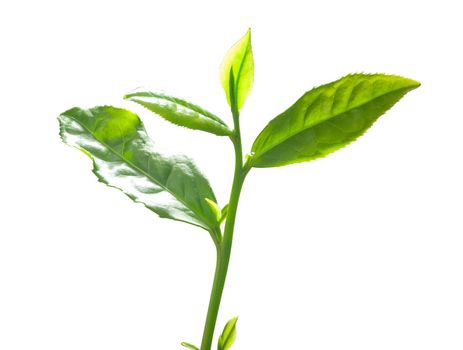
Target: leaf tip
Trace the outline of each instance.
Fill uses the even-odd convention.
[[[389,76],[394,77],[401,80],[404,85],[405,85],[411,90],[415,89],[421,86],[421,84],[419,81],[402,76],[398,75],[391,75]]]
[[[421,86],[421,82],[411,79],[410,80],[412,84],[413,88],[417,88]]]

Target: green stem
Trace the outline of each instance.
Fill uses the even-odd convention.
[[[235,151],[235,169],[233,183],[230,197],[227,217],[224,230],[224,235],[220,244],[216,245],[217,249],[217,257],[215,274],[204,330],[201,346],[200,350],[211,350],[212,341],[226,278],[229,264],[233,238],[234,227],[238,203],[241,190],[246,174],[243,169],[243,160],[239,120],[239,116],[237,112],[233,112],[233,116],[235,127],[235,132],[232,138]]]

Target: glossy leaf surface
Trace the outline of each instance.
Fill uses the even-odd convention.
[[[218,117],[198,106],[184,100],[158,93],[144,91],[127,94],[124,98],[137,103],[141,105],[165,119],[177,125],[192,129],[201,130],[221,136],[230,136],[232,132],[225,123]]]
[[[228,51],[223,61],[221,68],[221,82],[227,98],[228,104],[233,108],[232,104],[233,98],[236,102],[236,109],[240,110],[251,90],[253,84],[254,74],[254,62],[251,43],[251,32],[249,28],[247,33],[236,43]],[[232,74],[234,81],[230,85],[230,77]],[[229,90],[233,88],[233,92]]]
[[[359,137],[384,113],[408,92],[418,87],[419,83],[413,80],[397,76],[380,74],[352,74],[334,82],[318,87],[306,93],[291,107],[271,121],[263,130],[256,139],[252,147],[252,154],[248,161],[250,166],[257,167],[275,167],[295,163],[313,160],[327,155],[345,146]]]
[[[216,217],[204,199],[206,197],[216,201],[214,194],[207,180],[189,158],[182,156],[167,156],[156,151],[153,144],[147,135],[143,125],[138,116],[130,111],[109,106],[103,106],[90,109],[73,108],[59,116],[60,128],[60,134],[64,142],[85,152],[93,161],[93,171],[98,178],[100,182],[119,189],[136,202],[142,203],[161,217],[168,218],[189,223],[203,228],[210,231],[218,226]]]
[[[238,318],[236,317],[228,321],[222,333],[219,338],[218,343],[218,350],[227,350],[232,346],[235,341],[236,337],[236,325]]]

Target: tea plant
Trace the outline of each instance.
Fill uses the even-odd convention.
[[[98,106],[90,109],[72,108],[59,116],[61,138],[66,143],[79,149],[89,156],[93,163],[93,172],[101,182],[122,191],[134,201],[142,203],[149,209],[161,217],[189,223],[207,231],[215,245],[217,253],[216,268],[200,350],[210,350],[229,263],[233,239],[235,219],[241,190],[247,174],[254,168],[267,168],[314,160],[325,156],[345,146],[358,138],[383,114],[407,93],[421,85],[416,81],[395,75],[375,74],[350,74],[336,81],[315,88],[305,93],[292,106],[269,122],[255,140],[249,153],[243,158],[240,128],[240,111],[252,88],[254,72],[254,63],[251,44],[251,34],[249,30],[227,53],[221,67],[221,81],[233,119],[233,128],[229,127],[223,120],[204,109],[182,99],[155,92],[141,91],[128,94],[123,98],[141,105],[168,121],[181,126],[211,133],[228,139],[233,143],[235,154],[235,165],[234,176],[228,204],[222,207],[218,204],[210,184],[190,158],[181,155],[175,156],[165,155],[158,151],[147,134],[140,118],[134,113],[128,110],[110,106]],[[228,350],[235,340],[237,318],[233,318],[226,325],[218,341],[218,350]],[[198,350],[197,346],[187,343],[182,343],[186,348]]]

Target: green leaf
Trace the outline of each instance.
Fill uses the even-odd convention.
[[[191,344],[186,342],[182,342],[181,345],[191,350],[199,350],[199,348],[194,345]]]
[[[215,215],[217,222],[220,222],[221,220],[221,216],[222,214],[220,209],[217,203],[214,201],[208,198],[205,198],[205,200]]]
[[[334,82],[318,87],[304,94],[297,102],[284,112],[275,118],[263,129],[254,142],[251,155],[248,161],[248,166],[259,167],[275,167],[295,163],[313,160],[327,155],[345,146],[358,138],[384,113],[398,101],[408,92],[421,85],[413,80],[398,76],[379,74],[352,74]]]
[[[251,42],[251,32],[250,28],[243,37],[229,49],[222,63],[221,70],[221,82],[227,98],[228,103],[233,109],[240,110],[249,94],[252,87],[254,76],[254,63]],[[230,85],[230,76],[232,76],[234,80]]]
[[[131,93],[124,96],[124,98],[137,103],[143,106],[149,110],[157,114],[168,121],[180,126],[186,127],[192,129],[205,131],[220,136],[228,136],[233,133],[226,124],[218,117],[196,105],[181,99],[154,92],[141,92]]]
[[[156,151],[152,142],[147,135],[143,125],[138,116],[130,111],[109,106],[101,106],[89,109],[74,108],[65,112],[58,117],[60,125],[60,134],[63,141],[68,144],[84,151],[93,161],[93,171],[98,178],[100,182],[119,189],[136,202],[142,203],[148,208],[162,217],[185,222],[198,226],[210,231],[218,227],[218,223],[214,214],[205,201],[205,197],[216,201],[214,194],[207,180],[189,158],[177,155],[173,156],[163,155]]]
[[[235,341],[236,337],[236,325],[238,318],[239,317],[235,317],[228,321],[222,333],[219,338],[218,343],[218,350],[227,350],[232,346]]]
[[[221,223],[226,219],[228,214],[228,210],[229,204],[227,204],[222,208],[221,213],[221,217],[219,221],[219,223]]]
[[[219,224],[223,222],[226,218],[228,213],[228,204],[226,204],[221,210],[217,203],[213,201],[208,198],[205,198],[206,201],[209,206],[214,213]]]

